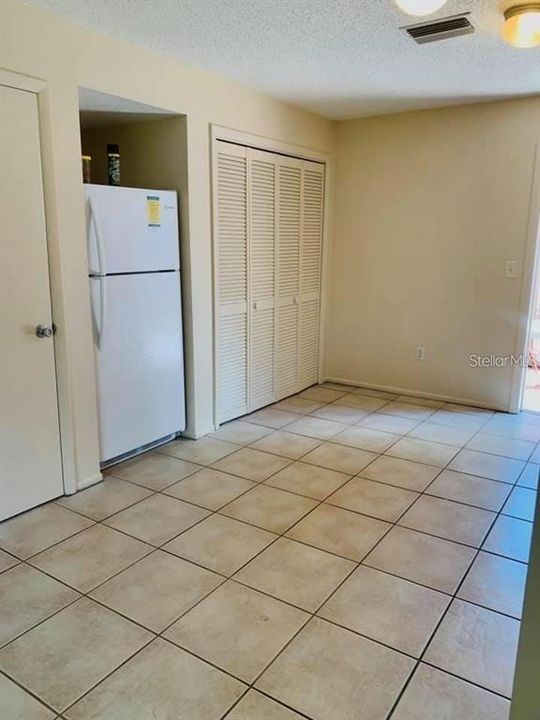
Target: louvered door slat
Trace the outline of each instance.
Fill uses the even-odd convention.
[[[323,205],[323,177],[322,168],[316,170],[304,168],[303,195],[303,224],[301,258],[301,294],[313,292],[319,292],[320,285]]]
[[[278,198],[279,214],[279,229],[277,241],[278,249],[278,297],[283,298],[297,295],[299,288],[299,253],[301,210],[301,166],[297,163],[289,166],[288,159],[279,160],[279,194]]]
[[[281,399],[297,392],[298,386],[298,305],[288,305],[277,308],[276,372],[277,378],[277,399]]]
[[[274,308],[253,311],[251,318],[250,361],[250,412],[274,401]]]
[[[219,143],[218,158],[218,196],[217,200],[218,250],[219,304],[221,306],[231,303],[245,302],[247,298],[247,254],[246,157],[239,154],[232,154],[237,152],[236,146]]]
[[[274,401],[274,350],[275,340],[274,317],[275,274],[276,198],[276,184],[277,162],[275,155],[250,149],[248,153],[249,171],[249,200],[248,204],[249,222],[249,319],[250,327],[249,350],[249,406],[250,412]]]
[[[300,306],[299,329],[299,361],[298,366],[299,382],[300,388],[305,388],[317,383],[318,379],[319,328],[319,301],[318,297],[310,301],[302,302]]]
[[[224,422],[247,412],[247,328],[246,313],[222,316],[220,324],[219,365],[219,398],[220,412],[219,421]]]
[[[218,330],[218,391],[219,421],[224,422],[248,411],[247,383],[248,353],[248,318],[247,314],[248,284],[247,170],[246,149],[223,142],[217,142],[217,181],[216,216],[217,262],[217,298],[219,307]]]
[[[249,201],[250,223],[250,249],[251,301],[274,299],[274,286],[275,224],[276,166],[272,155],[264,153],[257,153],[254,157],[250,155],[250,194]],[[266,154],[269,159],[259,157]]]

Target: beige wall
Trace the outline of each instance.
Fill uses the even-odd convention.
[[[81,129],[82,152],[92,156],[91,165],[91,183],[107,184],[107,144],[115,143],[120,145],[121,161],[121,185],[132,187],[154,187],[158,189],[176,189],[183,194],[187,193],[187,136],[185,116],[147,119],[104,127]]]
[[[211,217],[210,206],[209,124],[214,123],[325,152],[332,152],[333,126],[328,121],[205,72],[123,42],[115,41],[14,1],[0,3],[0,68],[46,80],[47,86],[43,104],[43,130],[46,143],[47,202],[55,316],[59,330],[57,338],[61,375],[60,402],[65,424],[67,482],[80,486],[99,478],[96,406],[84,228],[84,199],[80,168],[80,139],[78,119],[78,86],[86,87],[163,108],[186,116],[187,130],[189,231],[186,239],[188,290],[188,311],[194,315],[187,366],[192,369],[190,432],[199,436],[212,428],[212,373]]]
[[[509,355],[515,350],[535,146],[540,139],[540,98],[522,100],[425,111],[343,122],[337,125],[334,224],[326,353],[326,376],[351,381],[447,396],[503,409],[508,408],[511,369],[482,369],[468,367],[469,353]],[[510,280],[504,278],[504,260],[518,261],[518,279]],[[415,346],[426,346],[425,361],[415,361]]]

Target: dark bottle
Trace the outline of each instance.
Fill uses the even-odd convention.
[[[108,183],[110,185],[120,185],[120,162],[119,145],[115,144],[107,144],[107,161]]]
[[[82,167],[83,183],[91,183],[91,161],[92,159],[90,155],[82,155]]]

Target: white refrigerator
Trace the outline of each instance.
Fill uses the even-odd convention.
[[[175,192],[86,184],[87,232],[91,302],[94,333],[100,437],[101,463],[105,465],[165,440],[185,429],[185,403],[177,197]]]

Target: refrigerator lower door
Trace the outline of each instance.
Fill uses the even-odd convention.
[[[91,278],[91,293],[96,343],[95,347],[100,429],[101,461],[105,462],[167,436],[185,429],[185,409],[180,284],[179,272],[157,273],[108,276],[104,278]]]

